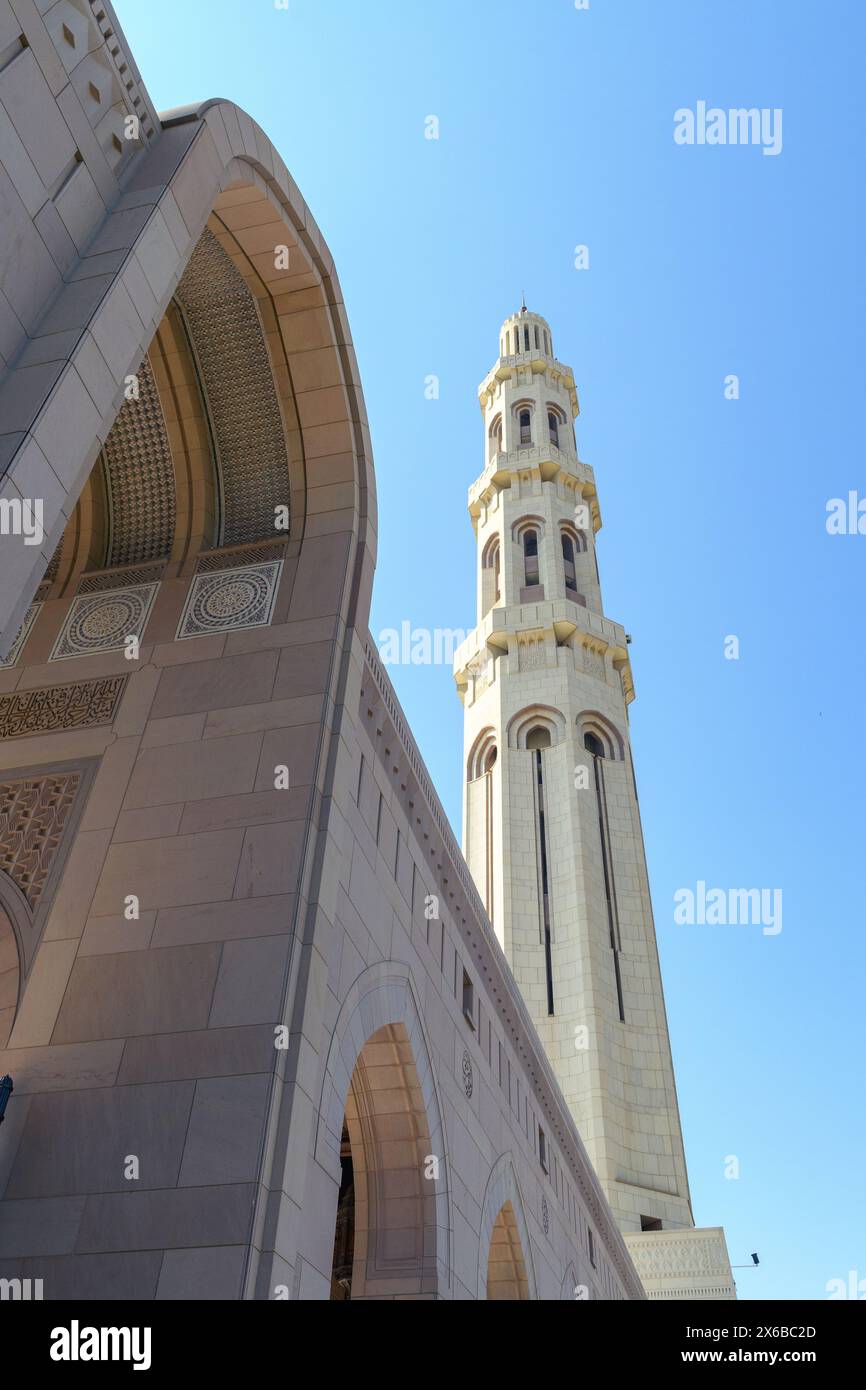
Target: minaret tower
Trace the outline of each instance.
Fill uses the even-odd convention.
[[[464,853],[623,1233],[693,1228],[692,1215],[628,730],[628,706],[634,695],[626,632],[603,612],[595,542],[602,523],[593,470],[578,458],[573,423],[580,409],[572,370],[556,359],[549,323],[524,307],[501,328],[498,359],[479,389],[485,436],[484,470],[469,491],[469,509],[478,544],[477,627],[456,654],[455,675],[465,714]]]

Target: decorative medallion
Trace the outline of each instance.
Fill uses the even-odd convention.
[[[0,660],[0,669],[14,667],[32,629],[42,605],[41,603],[34,603],[28,610],[23,623],[6,658]]]
[[[231,630],[264,626],[270,623],[282,566],[281,560],[220,571],[198,574],[193,579],[177,632],[178,640]]]
[[[464,1088],[467,1098],[471,1098],[473,1091],[473,1072],[470,1055],[468,1051],[464,1051],[462,1061],[462,1068]]]
[[[75,771],[0,783],[0,870],[8,875],[22,892],[33,911],[37,907],[82,780],[81,772]]]
[[[124,675],[69,684],[27,690],[0,696],[0,739],[9,739],[64,730],[98,726],[111,723],[128,678]]]
[[[542,1224],[545,1235],[549,1235],[550,1225],[550,1220],[549,1209],[546,1197],[542,1196]]]
[[[81,595],[74,599],[50,657],[52,661],[123,649],[130,636],[142,637],[158,587],[157,582],[89,595]]]

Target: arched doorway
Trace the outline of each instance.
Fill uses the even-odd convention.
[[[371,1035],[355,1061],[346,1100],[340,1151],[341,1178],[337,1209],[331,1280],[331,1301],[394,1298],[438,1293],[437,1243],[442,1242],[436,1219],[436,1193],[445,1159],[433,1143],[412,1043],[404,1022],[384,1025]]]
[[[511,1202],[507,1201],[497,1215],[492,1231],[488,1259],[487,1300],[529,1300],[529,1285],[519,1230]]]
[[[477,1296],[479,1300],[534,1301],[538,1296],[532,1248],[524,1205],[511,1155],[503,1154],[494,1165],[489,1176],[483,1203],[479,1235]]]

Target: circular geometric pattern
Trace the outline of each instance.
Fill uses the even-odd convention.
[[[55,660],[123,649],[129,638],[135,637],[141,640],[158,587],[158,583],[136,585],[77,596],[73,601],[50,658]]]
[[[74,641],[82,640],[88,643],[123,639],[129,634],[140,612],[140,606],[125,596],[119,599],[103,600],[92,600],[90,606],[79,609],[69,628],[69,635]]]
[[[202,573],[194,577],[178,631],[178,638],[189,638],[228,630],[266,625],[270,622],[282,561],[273,561],[238,568]]]
[[[230,580],[221,584],[214,584],[209,590],[201,593],[195,611],[198,618],[204,622],[211,620],[218,622],[227,618],[243,618],[266,596],[267,586],[263,580],[257,585],[253,577],[240,580]]]
[[[462,1061],[462,1067],[464,1088],[467,1098],[471,1098],[473,1091],[473,1073],[470,1055],[468,1051],[464,1051]]]

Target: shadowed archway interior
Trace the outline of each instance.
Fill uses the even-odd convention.
[[[487,1300],[520,1301],[529,1300],[529,1288],[520,1235],[511,1202],[507,1201],[500,1210],[493,1227],[488,1259]]]
[[[430,1129],[412,1047],[405,1025],[398,1023],[379,1028],[364,1045],[355,1064],[347,1098],[341,1152],[342,1177],[338,1205],[332,1277],[332,1299],[393,1298],[436,1293],[438,1288],[436,1252],[438,1238],[434,1184],[443,1156],[431,1153]]]

